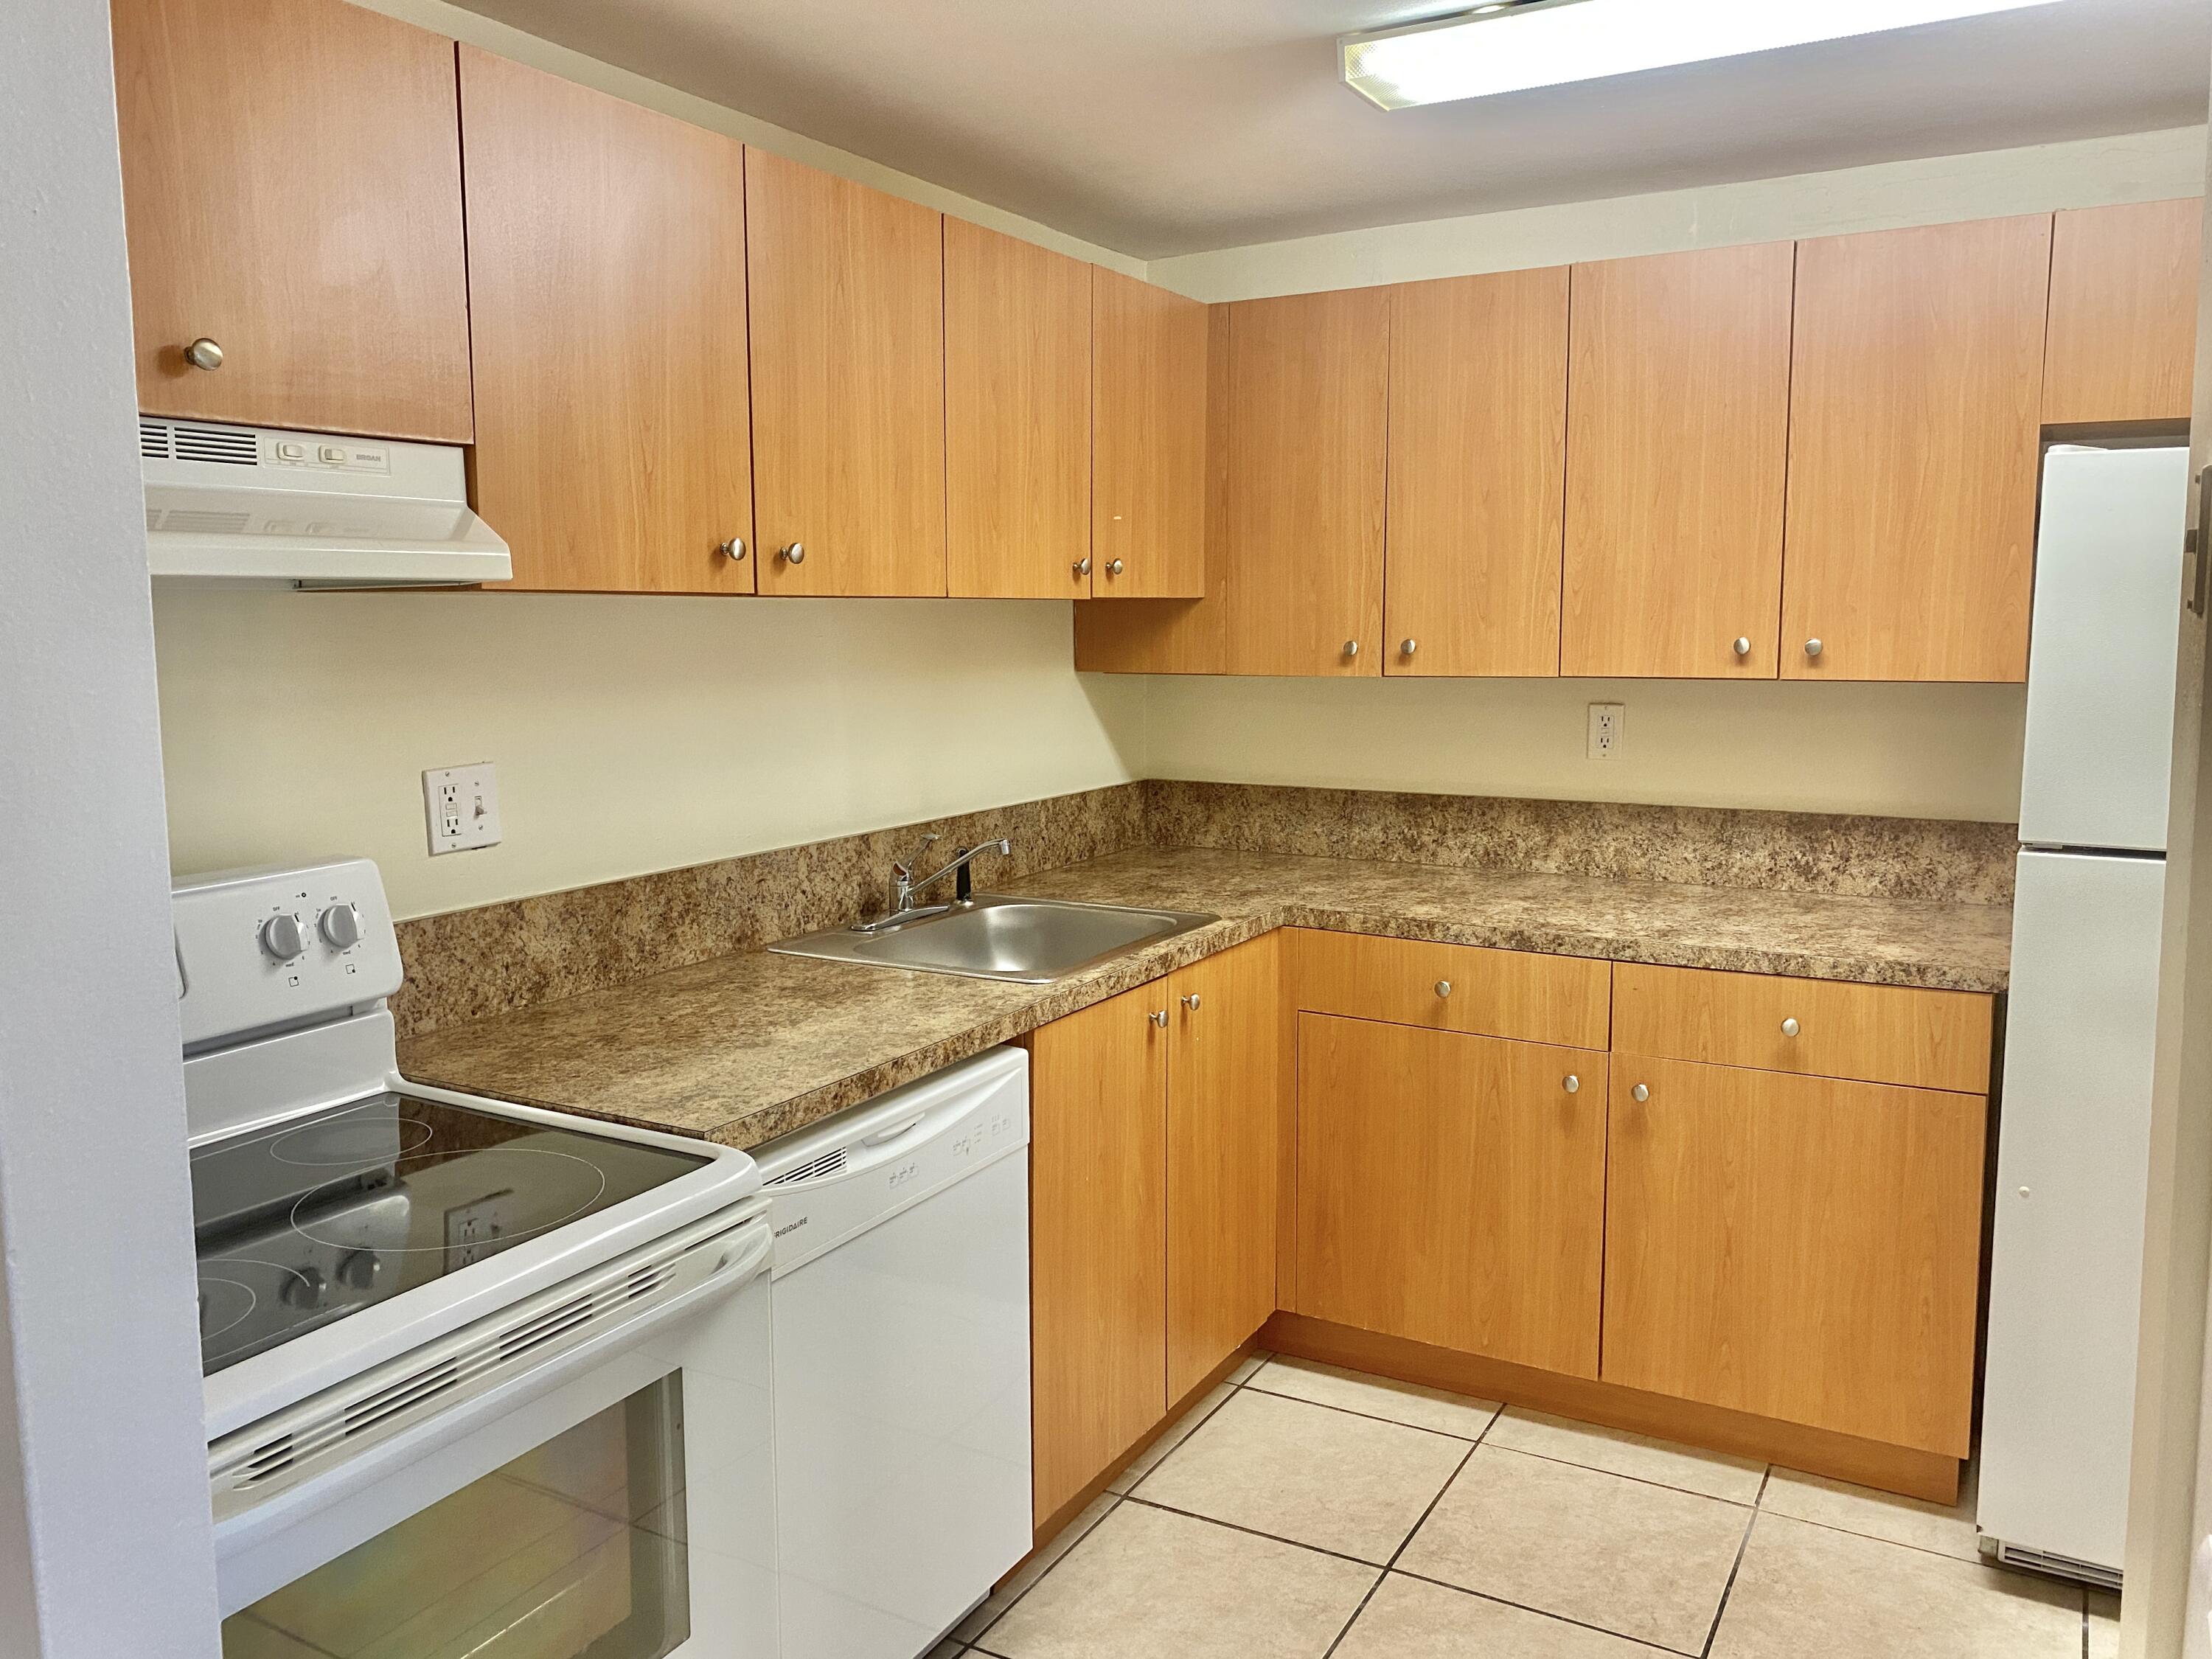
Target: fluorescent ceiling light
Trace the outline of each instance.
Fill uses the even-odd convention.
[[[1341,38],[1342,76],[1349,86],[1387,110],[1583,81],[2047,4],[2057,0],[1500,0],[1461,16],[1373,33]]]

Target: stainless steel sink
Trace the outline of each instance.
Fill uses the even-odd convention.
[[[1147,945],[1193,930],[1219,920],[1212,915],[978,894],[974,898],[908,921],[872,929],[847,928],[792,939],[771,947],[777,953],[1024,983],[1048,984]]]

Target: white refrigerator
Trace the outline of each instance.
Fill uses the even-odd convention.
[[[2001,1559],[2114,1585],[2124,1558],[2148,1165],[2153,1059],[2188,466],[2185,447],[2064,448],[2046,455],[2037,561],[2016,893],[1997,1150],[1978,1525]]]

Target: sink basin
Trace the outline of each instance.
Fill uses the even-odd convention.
[[[1145,945],[1210,924],[1219,918],[1211,915],[977,894],[972,900],[881,932],[842,929],[789,939],[770,948],[778,953],[1023,983],[1048,984]]]

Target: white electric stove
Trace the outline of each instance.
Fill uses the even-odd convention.
[[[210,1457],[227,1651],[327,1650],[641,1659],[773,1656],[776,1640],[767,1207],[751,1159],[731,1149],[411,1084],[398,1073],[388,998],[403,976],[395,933],[375,866],[349,860],[188,878],[173,890]]]

